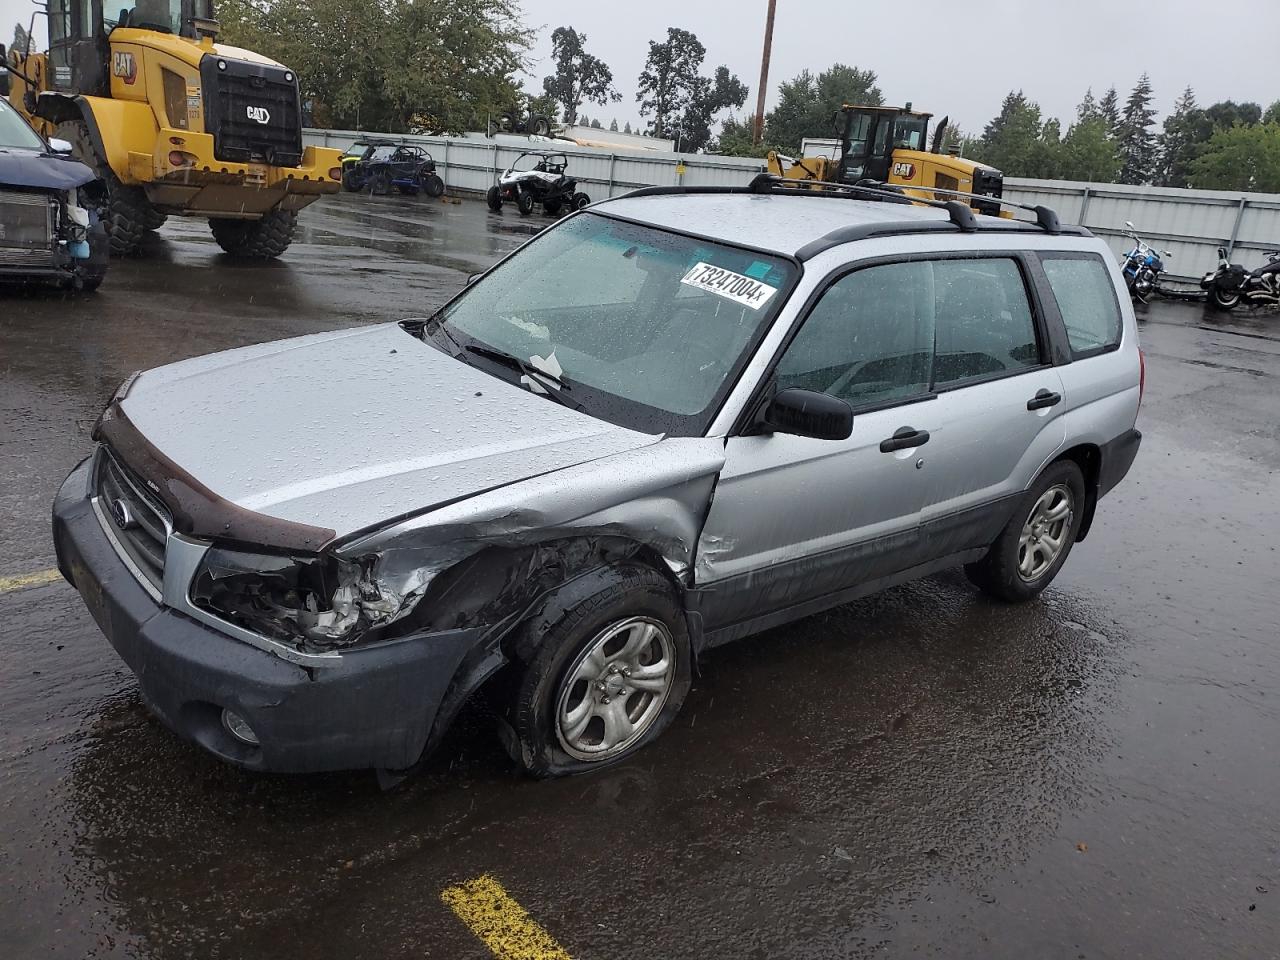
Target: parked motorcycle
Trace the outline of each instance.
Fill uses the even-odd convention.
[[[1280,251],[1267,253],[1268,263],[1251,272],[1241,265],[1231,263],[1227,250],[1218,247],[1219,264],[1215,272],[1206,274],[1200,285],[1208,294],[1209,303],[1221,309],[1230,310],[1242,303],[1253,305],[1280,305]]]
[[[1133,239],[1135,246],[1125,254],[1122,270],[1131,297],[1144,303],[1149,302],[1150,295],[1159,292],[1159,280],[1166,267],[1161,257],[1172,259],[1169,251],[1158,252],[1137,234],[1134,224],[1129,220],[1124,224],[1130,229],[1126,235]]]

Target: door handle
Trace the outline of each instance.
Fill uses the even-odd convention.
[[[1061,402],[1062,399],[1061,394],[1044,389],[1040,389],[1031,400],[1028,401],[1026,406],[1029,411],[1033,411],[1054,406]]]
[[[880,444],[880,451],[884,453],[891,453],[899,450],[912,448],[921,446],[929,441],[930,435],[927,431],[919,430],[908,426],[898,429],[890,438],[883,440]]]

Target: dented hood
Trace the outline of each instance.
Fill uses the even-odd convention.
[[[0,186],[65,191],[94,181],[97,177],[88,166],[69,157],[13,147],[0,147]]]
[[[145,372],[134,381],[119,406],[147,442],[207,490],[242,509],[275,518],[332,530],[338,537],[498,487],[656,442],[660,438],[622,428],[560,405],[456,360],[390,324],[263,344],[192,359]]]

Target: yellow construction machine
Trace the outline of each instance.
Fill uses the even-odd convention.
[[[853,184],[864,180],[890,184],[919,199],[952,199],[945,191],[993,197],[992,202],[974,198],[970,203],[977,212],[1000,216],[1003,175],[998,169],[942,151],[947,123],[944,118],[935,131],[931,147],[927,148],[930,114],[913,111],[909,103],[903,108],[844,105],[836,115],[837,149],[835,157],[818,156],[794,159],[771,151],[768,156],[768,170],[772,175],[794,179]]]
[[[47,136],[67,141],[75,155],[94,169],[106,184],[108,199],[104,217],[114,255],[136,252],[145,231],[159,227],[170,213],[208,218],[216,242],[231,255],[259,258],[278,257],[292,241],[298,211],[322,195],[339,191],[341,176],[338,150],[303,146],[301,105],[297,77],[289,68],[251,52],[215,42],[218,28],[210,0],[47,0],[49,49],[42,53],[15,51],[7,60],[0,45],[0,91]]]

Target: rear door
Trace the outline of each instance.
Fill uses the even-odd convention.
[[[1065,441],[1065,388],[1058,368],[1052,365],[1044,320],[1037,315],[1024,261],[1019,256],[991,254],[980,257],[938,259],[931,262],[936,306],[936,343],[929,445],[922,455],[927,484],[921,517],[924,546],[931,558],[991,544],[1007,521],[1016,500]]]

